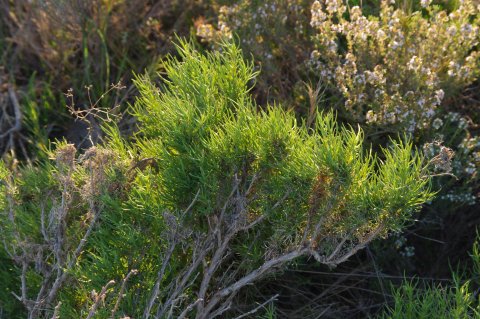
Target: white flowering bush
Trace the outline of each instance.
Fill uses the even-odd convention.
[[[353,121],[381,126],[390,130],[405,129],[410,132],[429,126],[443,100],[474,81],[478,75],[479,52],[475,49],[479,42],[479,16],[480,6],[472,0],[459,1],[458,7],[449,13],[425,0],[421,2],[422,9],[411,13],[394,6],[391,1],[382,0],[379,17],[363,16],[361,7],[355,6],[348,8],[343,0],[314,1],[311,10],[311,26],[317,30],[315,38],[315,49],[311,54],[311,65],[326,82],[343,96],[346,111]]]

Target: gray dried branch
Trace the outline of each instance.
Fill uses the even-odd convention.
[[[101,292],[97,294],[94,290],[93,293],[94,302],[91,307],[88,315],[85,319],[90,319],[95,315],[97,310],[101,303],[104,304],[107,293],[108,288],[116,283],[115,282],[114,280],[110,280],[103,288],[102,286]]]
[[[275,301],[279,296],[279,294],[276,294],[270,298],[253,309],[241,315],[236,317],[235,319],[239,319],[247,317],[255,313],[273,301]]]
[[[123,299],[124,293],[126,287],[126,283],[127,283],[131,276],[136,274],[139,272],[135,269],[132,269],[125,277],[122,281],[122,284],[114,307],[111,312],[111,317],[109,318],[114,319],[116,312],[117,312],[122,299]]]
[[[44,203],[40,205],[40,224],[41,242],[32,241],[27,235],[21,235],[18,230],[15,205],[13,181],[7,181],[8,217],[14,239],[11,243],[6,243],[4,237],[4,245],[8,254],[22,269],[20,277],[21,283],[20,296],[15,295],[26,307],[29,319],[34,319],[48,314],[51,310],[55,313],[55,309],[49,308],[54,303],[59,291],[64,284],[70,272],[76,264],[99,218],[103,204],[98,202],[92,197],[86,197],[89,211],[92,216],[81,237],[77,243],[68,238],[67,233],[69,214],[72,205],[73,193],[79,192],[72,180],[72,175],[75,168],[75,157],[76,149],[71,145],[66,145],[57,151],[58,180],[62,189],[57,201],[53,197],[53,205],[47,214]],[[28,296],[32,294],[29,288],[27,274],[32,267],[43,278],[34,298]],[[95,174],[95,169],[90,169],[89,174]]]
[[[14,124],[4,132],[0,134],[0,139],[2,139],[6,137],[7,136],[11,135],[15,132],[16,132],[20,131],[21,127],[22,115],[19,104],[18,99],[15,92],[12,87],[8,87],[8,93],[11,100],[14,113]]]
[[[7,89],[5,93],[0,92],[0,155],[5,152],[10,151],[14,152],[17,145],[23,152],[26,158],[28,158],[23,142],[25,138],[21,135],[22,125],[22,116],[21,107],[16,93],[11,84],[7,84]],[[0,86],[1,84],[2,79],[0,79]]]

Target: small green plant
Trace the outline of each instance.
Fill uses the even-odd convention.
[[[387,308],[378,318],[400,319],[427,318],[457,319],[478,318],[480,315],[480,303],[477,295],[473,290],[474,284],[478,284],[480,265],[480,256],[478,248],[478,233],[477,240],[474,244],[471,257],[473,262],[472,274],[469,280],[462,281],[461,276],[455,273],[453,275],[453,282],[450,286],[440,285],[427,285],[423,288],[418,280],[404,282],[400,287],[394,289],[393,298],[393,306]]]
[[[468,283],[462,284],[455,282],[455,287],[450,287],[434,286],[423,289],[415,282],[405,282],[394,294],[394,306],[378,318],[404,319],[423,318],[440,318],[444,319],[451,318],[478,318],[479,313],[475,306],[477,303],[471,291]]]
[[[164,64],[163,86],[157,88],[148,76],[137,77],[136,84],[140,94],[132,110],[139,123],[139,130],[131,141],[123,141],[115,127],[104,125],[110,139],[105,145],[93,147],[79,156],[72,144],[60,143],[50,157],[56,161],[9,170],[2,164],[1,237],[5,251],[20,273],[21,285],[15,294],[32,318],[52,316],[107,318],[116,315],[143,317],[204,319],[234,315],[237,311],[232,305],[240,291],[301,257],[312,257],[319,262],[333,267],[345,261],[373,240],[401,227],[420,206],[434,195],[429,189],[430,177],[421,154],[415,151],[409,141],[394,142],[382,151],[382,161],[363,146],[363,131],[337,125],[331,113],[318,113],[311,129],[296,121],[294,114],[273,105],[260,112],[248,92],[256,75],[251,63],[245,62],[238,47],[227,42],[222,45],[222,52],[201,54],[189,42],[179,41],[179,58],[169,58]]]

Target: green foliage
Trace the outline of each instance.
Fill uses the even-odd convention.
[[[414,219],[424,219],[397,237],[406,251],[395,255],[396,241],[383,241],[376,254],[379,269],[393,276],[412,269],[423,272],[446,270],[449,266],[429,267],[433,260],[465,254],[455,244],[464,243],[477,220],[480,158],[479,119],[479,7],[475,0],[247,0],[155,1],[96,0],[74,1],[0,0],[0,8],[7,8],[0,18],[0,151],[6,160],[0,163],[0,282],[0,317],[26,317],[20,301],[11,293],[20,294],[21,258],[27,257],[27,297],[34,300],[49,270],[67,266],[53,254],[52,233],[61,203],[68,198],[63,257],[76,260],[55,299],[43,306],[49,317],[59,299],[61,318],[86,317],[102,287],[114,278],[96,316],[107,318],[119,297],[121,282],[133,268],[140,272],[129,280],[117,314],[141,318],[172,240],[171,229],[183,229],[160,284],[162,291],[152,312],[168,299],[171,286],[194,260],[196,239],[209,236],[225,206],[229,209],[222,228],[237,230],[228,245],[228,255],[217,269],[206,299],[229,284],[226,273],[236,280],[273,258],[308,245],[317,260],[332,266],[346,258],[327,259],[333,254],[353,252],[378,236],[387,236],[390,231],[401,231],[413,212],[435,192],[438,196]],[[422,287],[414,281],[396,292],[395,296],[423,309],[463,309],[471,314],[472,302],[451,301],[463,297],[463,285]],[[53,151],[46,150],[49,140],[64,136],[74,144],[85,138],[85,125],[74,123],[65,115],[65,92],[69,89],[66,103],[104,131],[97,136],[104,146],[75,154],[71,167],[57,161],[57,153],[73,149],[62,142]],[[216,53],[202,54],[188,42],[177,44],[178,52],[159,64],[154,63],[176,47],[170,43],[174,31],[185,36],[189,31]],[[196,299],[205,270],[198,267],[175,309],[179,311]],[[120,127],[102,121],[114,105],[117,113],[140,93]],[[74,252],[97,208],[101,213],[80,255],[75,259]],[[263,219],[247,231],[232,227],[234,212],[244,208],[243,223]],[[252,61],[245,63],[238,48],[222,42],[233,38]],[[439,254],[436,241],[421,242],[417,235],[445,241]],[[353,127],[337,125],[331,109],[338,111],[338,121]],[[215,253],[208,253],[202,265],[209,265]],[[42,215],[49,231],[47,238],[42,232]],[[110,85],[122,80],[128,90],[116,90],[124,85]],[[275,309],[269,307],[265,317],[274,317]],[[411,140],[396,135],[407,130]],[[429,174],[441,175],[430,184]],[[146,68],[146,75],[132,76]],[[157,78],[150,70],[162,70]]]
[[[260,111],[248,93],[256,75],[251,64],[244,61],[238,47],[230,43],[223,43],[221,52],[201,54],[189,42],[179,41],[179,58],[168,58],[164,64],[163,88],[157,88],[147,76],[137,77],[136,84],[140,94],[131,112],[139,120],[139,131],[133,140],[123,141],[115,127],[106,127],[111,142],[101,147],[92,147],[78,157],[72,144],[59,143],[49,157],[56,160],[20,167],[10,179],[7,170],[2,167],[2,178],[7,184],[3,191],[4,216],[15,216],[2,219],[2,239],[10,249],[10,258],[15,259],[15,253],[23,251],[24,260],[15,266],[27,268],[23,276],[28,288],[28,298],[43,300],[32,303],[21,297],[31,316],[49,314],[49,310],[61,300],[60,315],[67,317],[85,316],[103,300],[96,314],[101,318],[109,316],[116,303],[122,301],[118,313],[135,317],[141,317],[156,284],[162,292],[153,301],[154,308],[161,312],[163,302],[176,302],[178,309],[167,316],[178,316],[183,311],[192,311],[198,297],[206,304],[197,308],[197,317],[207,316],[221,304],[214,303],[218,292],[231,285],[242,287],[262,277],[253,270],[259,267],[267,274],[275,270],[268,263],[281,266],[299,256],[313,254],[320,262],[333,265],[343,262],[373,239],[399,229],[424,202],[432,197],[429,187],[429,177],[420,154],[415,151],[410,142],[392,142],[390,147],[383,149],[382,162],[363,147],[363,131],[337,125],[333,113],[317,113],[313,129],[298,123],[293,113],[272,106]],[[123,279],[132,268],[138,273],[129,282],[124,295],[120,287]],[[182,297],[178,302],[173,287],[178,287]],[[197,250],[203,250],[204,257],[197,259]],[[67,278],[60,281],[58,291],[54,291],[58,278]],[[42,297],[49,290],[55,292]]]
[[[216,14],[216,19],[200,20],[197,26],[197,35],[214,48],[217,40],[236,36],[244,52],[251,53],[263,71],[255,88],[260,103],[277,98],[286,101],[285,105],[310,122],[314,116],[316,108],[338,110],[339,120],[362,126],[375,149],[388,142],[390,137],[407,130],[415,136],[414,144],[425,149],[435,145],[437,150],[427,150],[426,155],[433,158],[444,145],[454,151],[451,175],[436,179],[434,189],[441,192],[439,200],[433,202],[434,218],[458,211],[460,206],[475,205],[478,201],[478,172],[480,165],[478,134],[475,130],[479,112],[474,92],[478,92],[478,45],[478,7],[474,1],[421,1],[417,0],[385,1],[350,1],[324,0],[312,2],[295,0],[283,1],[271,0],[262,2],[245,0],[240,2],[216,1],[212,7]]]
[[[477,240],[474,245],[471,257],[474,265],[469,280],[463,282],[459,274],[453,273],[453,284],[449,286],[441,285],[427,285],[423,287],[418,280],[408,281],[404,282],[400,287],[394,289],[393,299],[393,306],[387,308],[378,318],[385,318],[393,319],[400,318],[404,319],[415,318],[431,318],[454,319],[478,318],[480,315],[480,300],[477,294],[473,290],[474,285],[478,283],[480,264],[479,239],[477,233]]]
[[[47,83],[41,83],[36,82],[36,77],[34,73],[29,79],[27,92],[21,101],[23,117],[23,126],[30,140],[28,145],[34,149],[28,153],[42,156],[49,143],[49,134],[53,127],[62,123],[62,119],[66,120],[66,113],[55,109],[59,102],[54,93],[51,84]],[[54,113],[56,120],[52,121]]]
[[[289,193],[286,202],[292,205],[281,214],[287,218],[277,221],[285,223],[308,212],[308,196],[316,179],[325,177],[327,183],[341,191],[344,197],[341,201],[349,205],[344,209],[342,221],[347,223],[344,230],[361,227],[368,220],[379,222],[385,220],[388,229],[398,227],[416,207],[431,196],[424,190],[428,182],[423,176],[421,155],[412,155],[412,144],[393,143],[393,148],[384,150],[385,160],[379,167],[371,154],[362,150],[363,134],[350,129],[337,127],[332,114],[318,114],[315,130],[309,131],[297,123],[292,113],[273,108],[259,112],[247,95],[248,83],[254,76],[252,66],[242,61],[239,49],[231,45],[223,47],[222,54],[212,53],[202,56],[185,43],[181,43],[180,52],[185,60],[181,63],[172,58],[166,65],[167,81],[164,93],[153,87],[147,77],[137,81],[141,95],[136,105],[135,115],[140,121],[140,147],[144,157],[154,157],[161,168],[159,172],[161,194],[167,207],[185,208],[199,189],[201,210],[210,211],[228,194],[233,174],[245,174],[241,178],[248,181],[262,175],[261,189],[264,193],[258,196],[258,208],[271,206],[282,194]],[[288,210],[304,206],[293,214]]]
[[[7,256],[3,250],[0,250],[0,275],[2,279],[2,289],[0,292],[0,314],[6,314],[10,316],[9,318],[25,318],[26,313],[23,307],[18,301],[13,298],[12,293],[16,291],[20,285],[20,274],[18,268],[16,268],[12,260]]]
[[[432,286],[422,290],[416,282],[405,282],[394,294],[394,306],[379,318],[389,318],[393,319],[400,318],[404,319],[415,318],[440,318],[444,319],[451,318],[478,318],[479,312],[475,306],[477,303],[471,291],[468,283],[462,284],[456,282],[456,286],[449,288],[450,287]]]

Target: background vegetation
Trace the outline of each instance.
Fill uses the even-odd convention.
[[[0,318],[155,317],[223,317],[310,318],[369,317],[392,318],[473,318],[479,316],[477,226],[479,222],[480,112],[480,6],[475,0],[317,1],[296,0],[236,1],[204,0],[152,1],[148,0],[28,1],[0,0],[0,205],[2,209],[0,261]]]

